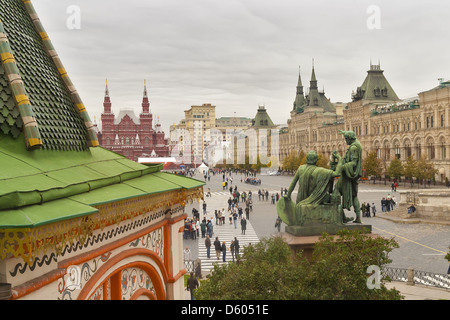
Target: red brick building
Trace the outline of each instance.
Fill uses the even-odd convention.
[[[109,94],[108,85],[106,84],[104,101],[103,105],[104,109],[101,115],[101,130],[98,134],[98,139],[101,146],[108,149],[123,155],[129,159],[135,161],[140,157],[165,157],[169,156],[169,144],[158,120],[153,128],[153,116],[149,109],[150,105],[147,93],[146,85],[144,82],[144,90],[142,104],[142,109],[139,117],[135,115],[133,110],[120,110],[117,116],[112,112],[112,105]]]

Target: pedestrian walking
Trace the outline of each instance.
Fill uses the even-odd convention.
[[[372,203],[372,212],[374,218],[376,215],[376,207],[374,203]]]
[[[207,234],[205,241],[205,245],[207,252],[207,257],[209,260],[210,256],[211,240],[209,236]]]
[[[233,214],[233,219],[235,230],[237,227],[237,221],[238,215],[235,211]]]
[[[221,248],[222,253],[223,257],[223,262],[226,262],[226,250],[227,250],[225,241],[223,241]]]
[[[237,259],[239,259],[239,250],[240,248],[239,241],[236,236],[235,238],[234,236],[234,250],[236,258]]]
[[[203,211],[203,215],[206,215],[207,213],[207,205],[205,201],[204,200],[202,205]]]
[[[189,291],[190,291],[191,300],[195,300],[194,294],[194,290],[199,287],[199,283],[197,279],[195,277],[193,272],[190,272],[190,277],[189,279],[188,277],[186,290]]]
[[[206,221],[207,220],[203,219],[200,225],[201,235],[202,238],[205,238],[207,229],[206,225]]]
[[[281,228],[281,223],[282,221],[280,217],[277,217],[275,224],[275,229],[276,227],[279,233]]]
[[[212,221],[211,223],[212,217],[210,221],[209,219],[207,222],[207,232],[210,238],[212,237],[213,233],[213,226]]]
[[[230,250],[232,258],[233,263],[235,260],[235,254],[234,245],[234,241],[232,240],[230,244]]]
[[[196,223],[193,218],[191,221],[190,227],[191,235],[191,236],[194,241],[196,238],[197,233],[196,230]]]
[[[248,221],[244,218],[242,218],[241,221],[241,233],[245,235],[246,228],[247,222]]]
[[[218,261],[220,258],[221,248],[221,244],[218,237],[216,237],[216,238],[213,244],[214,244],[215,249],[216,253],[216,257]]]

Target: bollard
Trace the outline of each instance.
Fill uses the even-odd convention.
[[[408,276],[407,285],[409,285],[413,286],[415,284],[414,281],[414,269],[411,267],[409,267],[407,273],[408,271]]]

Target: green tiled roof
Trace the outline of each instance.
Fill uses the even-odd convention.
[[[23,89],[28,97],[32,112],[36,122],[43,148],[49,150],[86,150],[89,145],[88,133],[84,121],[77,110],[79,107],[74,99],[74,93],[70,92],[62,75],[63,69],[55,64],[55,57],[51,57],[48,52],[50,46],[48,38],[43,30],[37,30],[36,25],[40,20],[32,21],[30,15],[31,3],[18,0],[0,0],[0,23],[6,37],[2,42],[2,54],[8,54],[8,46],[11,51],[10,61],[15,61],[20,79],[23,83]],[[9,134],[16,139],[23,128],[23,120],[20,116],[17,103],[14,103],[14,92],[10,89],[11,85],[8,80],[5,61],[0,67],[0,133]]]
[[[257,128],[274,128],[275,126],[267,112],[264,106],[260,106],[258,109],[257,113],[253,121],[252,127]]]
[[[17,227],[35,226],[64,219],[93,213],[97,210],[90,206],[98,204],[112,202],[124,199],[174,190],[191,189],[204,186],[204,182],[168,173],[160,172],[162,165],[148,166],[131,161],[120,155],[100,147],[92,148],[85,152],[79,152],[71,151],[67,152],[40,150],[26,151],[23,141],[5,135],[0,141],[0,166],[8,170],[0,170],[0,228]],[[59,206],[59,210],[48,210]]]
[[[368,100],[387,101],[392,102],[400,100],[383,73],[384,71],[380,69],[380,65],[371,65],[369,70],[367,71],[367,75],[362,85],[358,87],[356,93],[353,94],[353,100]]]

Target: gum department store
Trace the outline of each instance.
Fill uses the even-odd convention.
[[[296,96],[287,126],[281,129],[279,138],[281,163],[291,150],[304,151],[314,150],[329,156],[333,150],[338,150],[342,156],[347,147],[339,130],[351,130],[355,132],[363,147],[363,158],[373,151],[376,151],[379,158],[385,161],[387,167],[390,161],[396,157],[405,162],[409,155],[417,159],[423,156],[432,161],[438,172],[436,176],[436,182],[445,182],[446,177],[450,176],[450,151],[447,147],[449,142],[450,112],[450,81],[439,80],[439,85],[429,90],[421,92],[415,97],[404,100],[399,99],[397,95],[385,77],[379,65],[371,64],[364,82],[352,94],[352,101],[346,104],[340,103],[331,103],[323,91],[318,89],[315,71],[313,65],[309,90],[304,92],[300,74],[298,80]]]

